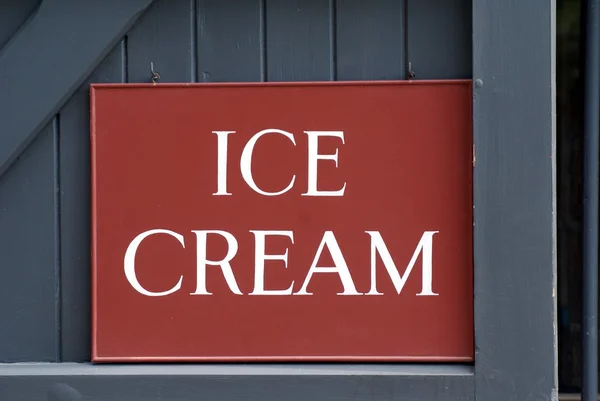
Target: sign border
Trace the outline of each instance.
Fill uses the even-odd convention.
[[[137,357],[133,356],[125,357],[113,357],[99,356],[97,349],[97,288],[96,235],[97,219],[96,202],[94,195],[96,188],[96,143],[94,139],[96,134],[95,125],[96,118],[95,95],[98,90],[141,89],[153,89],[219,87],[237,88],[256,87],[313,87],[372,86],[431,86],[452,85],[465,86],[472,91],[472,80],[464,79],[450,79],[446,80],[389,80],[353,81],[316,81],[240,82],[196,83],[90,83],[90,111],[91,207],[91,267],[92,271],[91,312],[92,327],[91,332],[91,362],[96,363],[176,362],[190,362],[205,363],[209,362],[230,363],[246,362],[252,364],[264,362],[350,362],[371,363],[375,362],[426,363],[432,362],[447,363],[464,363],[473,364],[475,359],[475,351],[472,357],[466,357],[428,356],[424,357],[412,356],[397,357],[383,356],[215,356],[208,357],[196,356],[171,356],[165,357],[151,356]],[[473,104],[472,99],[469,103],[471,120],[473,114]],[[472,255],[473,278],[475,274],[474,255]],[[474,187],[473,169],[471,170],[471,182]],[[474,249],[474,232],[472,234],[472,249]],[[471,135],[474,127],[471,122]],[[475,322],[473,318],[472,325],[474,330]],[[474,146],[472,136],[470,145]],[[475,218],[472,213],[471,222]],[[474,279],[472,289],[474,293]],[[475,348],[475,340],[472,347]]]

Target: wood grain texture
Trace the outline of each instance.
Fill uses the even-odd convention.
[[[0,178],[0,320],[0,362],[51,362],[58,360],[58,343],[59,323],[56,312],[57,264],[55,220],[56,202],[55,193],[56,189],[55,146],[58,134],[50,122],[42,131],[40,135],[25,151],[8,172]]]
[[[90,357],[90,309],[90,271],[90,154],[89,87],[90,83],[110,82],[124,82],[126,77],[124,73],[125,59],[123,52],[124,43],[118,43],[92,74],[86,80],[61,110],[60,115],[60,217],[61,291],[61,357],[62,361],[77,362],[88,361]]]
[[[330,79],[330,55],[331,41],[336,38],[330,37],[329,30],[331,18],[328,1],[319,0],[296,0],[290,1],[266,0],[266,25],[267,75],[268,81],[326,81]]]
[[[475,280],[476,400],[555,400],[557,395],[556,287],[555,144],[555,5],[553,1],[510,2],[483,0],[473,2],[474,129],[476,164],[474,171],[474,212]]]
[[[18,30],[23,28],[23,24],[27,22],[33,15],[33,14],[41,2],[41,0],[21,0],[17,2],[13,0],[0,0],[0,51]]]
[[[99,2],[91,0],[82,1],[72,0],[44,0],[34,16],[27,24],[0,52],[0,147],[0,176],[49,121],[130,27],[142,12],[153,0],[129,0],[125,2],[110,0]],[[32,55],[40,62],[30,62]]]
[[[54,210],[55,202],[52,196],[56,177],[53,160],[55,135],[52,126],[48,124],[39,139],[32,144],[15,164],[13,170],[0,179],[0,254],[2,258],[0,265],[0,317],[4,323],[0,327],[0,361],[55,361],[57,356],[55,333],[58,327],[54,308],[55,270],[55,253],[52,244],[55,240],[54,225]],[[15,2],[11,0],[0,0],[0,50],[32,16],[41,1],[33,0]],[[28,286],[37,289],[40,297],[36,299],[27,299],[32,294],[25,291]],[[36,224],[40,225],[33,232],[27,233],[28,228],[33,229]]]
[[[239,401],[253,400],[268,401],[282,400],[291,401],[339,401],[343,400],[402,401],[428,400],[449,401],[474,401],[472,369],[461,366],[385,365],[330,365],[326,364],[297,366],[283,365],[250,366],[214,365],[95,366],[87,364],[61,364],[53,365],[0,367],[0,399],[17,399],[21,401],[36,401],[42,399],[61,401],[73,401],[87,399],[96,399],[104,401],[185,401],[200,400]]]
[[[127,35],[127,62],[128,82],[151,82],[150,62],[160,74],[159,82],[194,82],[192,63],[196,49],[192,47],[192,42],[191,38],[193,29],[191,13],[193,9],[194,0],[170,0],[153,3]]]
[[[230,0],[226,2],[218,0],[198,0],[197,13],[197,32],[198,82],[256,82],[262,80],[266,66],[264,60],[264,48],[263,44],[264,28],[263,19],[264,7],[263,0]]]
[[[407,41],[407,63],[411,62],[411,67],[415,75],[414,79],[451,79],[456,78],[467,79],[472,77],[472,42],[471,0],[407,0]]]
[[[378,80],[405,79],[405,9],[403,1],[393,0],[372,0],[367,3],[360,0],[336,0],[336,28],[335,33],[337,44],[337,80]]]

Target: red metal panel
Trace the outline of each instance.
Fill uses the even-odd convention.
[[[96,85],[92,86],[93,361],[326,360],[473,361],[472,151],[471,85],[469,81],[403,81],[399,82],[220,84]]]

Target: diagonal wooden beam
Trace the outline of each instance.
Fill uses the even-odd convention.
[[[23,150],[28,145],[115,45],[124,35],[153,0],[44,0],[33,18],[0,50],[0,177]]]

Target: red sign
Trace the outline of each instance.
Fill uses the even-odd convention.
[[[473,361],[472,148],[471,88],[470,81],[405,82],[221,84],[92,85],[91,96],[93,264],[93,361],[254,361],[318,360]]]

